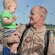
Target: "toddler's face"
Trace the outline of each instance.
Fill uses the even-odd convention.
[[[14,13],[16,9],[16,3],[15,2],[10,6],[9,10],[10,8],[10,13]]]

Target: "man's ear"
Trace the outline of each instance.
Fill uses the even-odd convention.
[[[44,15],[40,15],[40,19],[41,17],[44,21],[45,20],[45,16]]]
[[[41,15],[40,14],[40,18],[43,18],[45,16]]]

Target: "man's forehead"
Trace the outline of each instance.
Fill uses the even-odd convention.
[[[40,7],[36,6],[38,7],[33,7],[32,10],[37,10],[35,11],[39,10]]]
[[[31,10],[31,12],[35,12],[39,11],[39,7],[33,7]]]
[[[43,8],[41,8],[38,6],[34,7],[31,9],[31,12],[40,13],[38,14],[44,13],[45,15],[45,9]]]

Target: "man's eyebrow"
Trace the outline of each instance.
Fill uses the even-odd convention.
[[[29,13],[34,14],[32,11]]]

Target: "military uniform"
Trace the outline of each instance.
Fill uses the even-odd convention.
[[[31,27],[29,29],[22,42],[22,44],[20,50],[21,55],[43,55],[44,43],[44,37],[46,30],[45,26],[41,29],[35,29]],[[21,36],[25,28],[25,25],[20,25],[17,30],[18,31],[18,35],[20,36],[21,39]]]

